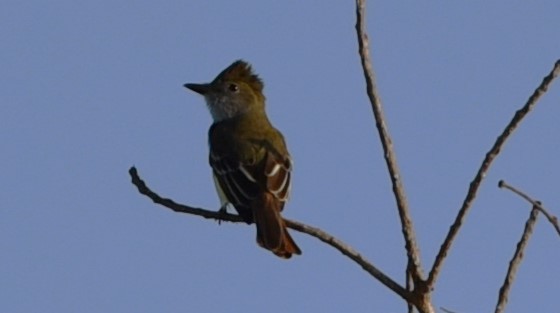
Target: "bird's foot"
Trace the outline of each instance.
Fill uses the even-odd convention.
[[[218,211],[218,214],[222,216],[225,216],[227,213],[227,204],[223,204],[225,205],[222,205]],[[218,217],[218,224],[220,225],[222,221],[222,218],[220,217]]]

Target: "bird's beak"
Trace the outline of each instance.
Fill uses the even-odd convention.
[[[210,84],[201,84],[187,83],[183,85],[185,86],[184,87],[189,89],[202,95],[206,95],[210,90]]]

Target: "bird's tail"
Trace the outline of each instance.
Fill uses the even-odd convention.
[[[280,214],[282,203],[270,193],[264,192],[254,203],[252,210],[257,230],[257,243],[262,247],[273,252],[276,255],[282,258],[290,258],[294,254],[300,255],[301,251],[288,232],[285,223]]]

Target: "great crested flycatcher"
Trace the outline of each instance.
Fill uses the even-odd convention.
[[[231,203],[242,218],[249,224],[255,222],[257,230],[257,243],[262,247],[271,251],[276,255],[283,258],[289,258],[294,254],[301,254],[301,251],[288,232],[284,221],[280,214],[290,193],[292,162],[282,134],[272,126],[265,112],[265,98],[263,94],[263,83],[259,77],[253,73],[250,64],[239,59],[221,72],[212,82],[204,84],[184,84],[185,87],[204,96],[207,105],[214,121],[209,130],[209,147],[210,151],[209,162],[212,168],[215,185],[224,211],[227,204]]]

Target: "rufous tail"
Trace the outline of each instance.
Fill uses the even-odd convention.
[[[262,247],[272,252],[279,257],[288,259],[294,254],[300,255],[301,251],[288,232],[285,223],[280,214],[282,203],[270,193],[264,191],[263,195],[254,201],[252,208],[255,223],[257,230],[257,243]]]

